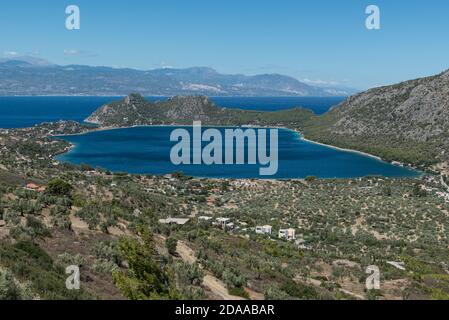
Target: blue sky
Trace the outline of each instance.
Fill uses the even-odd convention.
[[[129,0],[125,1],[89,0],[13,0],[0,3],[0,55],[35,55],[59,64],[82,64],[149,69],[168,66],[175,67],[208,66],[224,73],[243,73],[247,74],[278,73],[290,75],[304,81],[330,83],[360,88],[366,88],[437,73],[449,68],[449,2],[445,0],[269,0]],[[65,7],[72,4],[79,5],[81,12],[81,31],[68,31],[65,27]],[[381,31],[370,31],[365,28],[365,8],[372,3],[381,8]]]

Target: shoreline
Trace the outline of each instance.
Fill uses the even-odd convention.
[[[390,164],[390,165],[416,171],[422,176],[423,172],[420,170],[409,165],[398,162],[390,162],[385,160],[378,156],[361,151],[339,147],[311,140],[305,137],[303,133],[298,130],[285,127],[267,126],[241,125],[239,126],[219,125],[207,125],[203,128],[212,127],[227,128],[236,127],[234,128],[272,129],[287,130],[293,132],[298,135],[300,140],[306,142],[344,152],[354,153],[363,156],[371,158],[384,163]],[[152,127],[192,127],[192,125],[178,124],[173,123],[171,124],[140,125],[138,125],[119,127],[94,127],[84,132],[72,134],[54,135],[52,137],[76,136],[80,135],[84,135],[95,132],[109,131],[122,129],[126,129]],[[66,154],[73,150],[77,146],[69,142],[72,146],[68,150],[58,155],[59,156]],[[98,125],[100,124],[93,122],[85,121],[80,124]]]
[[[311,143],[323,146],[337,150],[341,151],[354,153],[359,154],[364,156],[373,158],[380,161],[389,163],[393,165],[395,165],[394,164],[387,161],[378,156],[373,155],[368,153],[352,149],[348,149],[335,146],[322,143],[311,140],[306,138],[301,134],[301,140]]]
[[[311,140],[306,138],[304,134],[298,130],[292,129],[286,127],[266,126],[243,125],[239,126],[233,126],[239,128],[256,129],[273,129],[288,130],[294,132],[300,136],[300,140],[319,145],[341,151],[346,152],[356,153],[365,156],[373,158],[380,161],[389,163],[395,165],[387,161],[378,156],[373,155],[368,153],[352,149],[348,149],[326,144]],[[159,125],[138,125],[119,127],[99,127],[89,131],[76,134],[72,134],[58,135],[59,136],[66,136],[83,135],[88,134],[92,132],[97,132],[114,130],[125,129],[129,129],[143,127],[192,127],[191,125],[175,124],[161,124]],[[207,125],[203,128],[214,127],[223,128],[232,127],[232,126],[218,125]],[[98,123],[85,121],[84,123],[92,125],[99,125]],[[401,163],[401,165],[405,167],[410,167],[405,165]]]

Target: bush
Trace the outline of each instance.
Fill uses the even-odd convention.
[[[100,242],[95,245],[92,251],[93,254],[98,258],[102,260],[106,260],[114,263],[115,264],[119,265],[121,262],[120,256],[118,251],[116,242],[115,242],[103,241],[105,242]]]
[[[248,294],[244,289],[245,288],[239,287],[236,287],[229,289],[229,294],[230,294],[234,296],[242,297],[249,300],[250,298]]]
[[[128,272],[117,270],[113,272],[113,279],[115,284],[121,291],[126,298],[133,300],[147,300],[170,299],[176,299],[177,293],[170,283],[170,276],[166,269],[162,264],[155,247],[153,236],[147,228],[140,228],[142,242],[132,238],[121,238],[118,245],[118,248],[123,260],[127,261],[129,268]]]
[[[52,179],[48,184],[48,193],[55,196],[70,196],[70,194],[73,188],[71,184],[62,179],[56,178],[58,179]]]
[[[265,300],[287,300],[289,297],[289,295],[285,292],[279,289],[279,288],[275,286],[271,286],[265,291],[264,296],[265,294]]]
[[[177,262],[173,267],[176,278],[177,288],[180,292],[183,298],[190,300],[196,300],[204,298],[204,290],[200,287],[203,281],[204,274],[197,264],[192,265],[182,262]]]
[[[174,256],[175,255],[177,254],[176,249],[177,251],[177,246],[178,240],[174,238],[170,237],[168,238],[167,238],[165,243],[169,254]]]
[[[427,196],[427,192],[423,189],[419,183],[416,183],[413,188],[413,195],[416,197],[425,197]]]
[[[42,300],[70,300],[87,299],[92,297],[86,293],[83,289],[70,291],[66,289],[65,282],[67,276],[64,269],[54,265],[53,261],[49,255],[38,246],[30,242],[19,242],[13,245],[5,242],[0,242],[0,260],[3,266],[8,269],[14,276],[22,282],[28,282],[30,287]]]
[[[290,296],[295,297],[301,299],[306,299],[313,300],[318,298],[318,295],[316,291],[313,287],[298,283],[297,283],[292,280],[288,280],[281,286],[281,290],[285,292]]]
[[[242,287],[246,284],[246,280],[244,277],[233,270],[229,268],[226,268],[223,273],[222,276],[222,280],[226,283],[228,287],[232,288],[235,287],[237,288]]]
[[[72,255],[68,253],[64,253],[64,254],[59,255],[57,259],[57,263],[64,268],[68,266],[73,265],[77,266],[81,268],[85,265],[86,261],[84,257],[78,254],[76,255]]]
[[[32,295],[31,291],[28,286],[23,286],[18,283],[14,278],[12,274],[9,270],[5,270],[0,267],[0,300],[28,300],[32,299]]]
[[[185,285],[194,285],[199,286],[203,283],[204,272],[199,268],[198,264],[195,264],[191,265],[183,262],[179,262],[175,264],[174,268],[175,272],[177,275],[178,279],[178,283],[181,283]]]
[[[115,263],[114,263],[111,261],[101,259],[95,261],[92,266],[92,271],[99,274],[105,274],[110,275],[119,268],[118,267]]]
[[[42,238],[51,237],[51,232],[40,220],[35,218],[31,216],[27,216],[26,219],[26,225],[28,230],[28,234],[29,234],[32,240],[39,239],[37,238]]]

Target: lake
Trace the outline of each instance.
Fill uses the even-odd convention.
[[[275,176],[267,177],[259,176],[259,165],[186,165],[174,166],[170,160],[170,150],[176,143],[170,141],[170,133],[177,127],[163,126],[153,127],[139,127],[102,131],[97,131],[79,135],[60,137],[76,145],[71,151],[58,157],[60,161],[78,164],[85,163],[95,167],[100,167],[115,172],[126,172],[136,174],[154,174],[161,175],[176,172],[182,172],[188,176],[215,178],[270,178],[283,179],[304,178],[308,176],[315,176],[321,178],[351,178],[378,175],[388,177],[417,177],[421,173],[407,168],[399,167],[359,153],[339,150],[302,140],[298,133],[285,129],[279,130],[279,171]]]

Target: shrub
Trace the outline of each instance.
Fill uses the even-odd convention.
[[[48,193],[55,196],[70,196],[70,194],[73,188],[71,184],[62,179],[58,178],[56,179],[52,179],[48,184]]]
[[[50,256],[38,246],[30,242],[20,242],[13,244],[2,242],[0,245],[0,260],[3,266],[8,269],[13,274],[16,279],[20,279],[20,281],[29,283],[26,288],[22,286],[23,292],[30,292],[31,288],[41,299],[48,300],[61,300],[65,299],[70,300],[84,299],[91,298],[83,289],[70,291],[66,289],[65,282],[67,276],[62,268],[55,266]]]
[[[106,274],[110,275],[119,268],[118,267],[115,263],[112,262],[112,261],[100,259],[95,261],[92,266],[92,271],[99,274]]]
[[[57,259],[57,263],[62,266],[65,267],[72,265],[73,265],[77,266],[81,268],[85,265],[86,261],[84,257],[78,254],[76,255],[72,255],[68,253],[64,253],[64,254],[59,255]]]
[[[244,289],[245,288],[239,287],[236,287],[229,289],[229,293],[234,296],[237,296],[242,297],[249,300],[250,298],[248,294]]]
[[[0,300],[21,300],[26,297],[24,297],[24,291],[21,287],[15,280],[11,272],[0,268]]]
[[[170,238],[167,238],[165,243],[169,254],[172,255],[176,255],[177,253],[176,254],[178,240],[172,237],[168,237]]]
[[[165,266],[163,266],[158,255],[154,244],[153,235],[149,232],[148,228],[142,228],[141,233],[142,243],[133,238],[124,238],[120,239],[118,247],[122,258],[129,264],[129,272],[124,272],[120,270],[113,271],[113,281],[127,299],[137,300],[176,299],[177,293],[170,284],[170,278]]]
[[[271,286],[265,291],[264,296],[265,294],[265,300],[286,300],[290,297],[289,296],[288,294],[277,287],[275,286]]]
[[[285,281],[281,287],[281,290],[285,291],[288,295],[301,299],[317,299],[318,295],[316,291],[313,287],[298,283],[297,283],[292,280],[287,280],[289,281]]]

